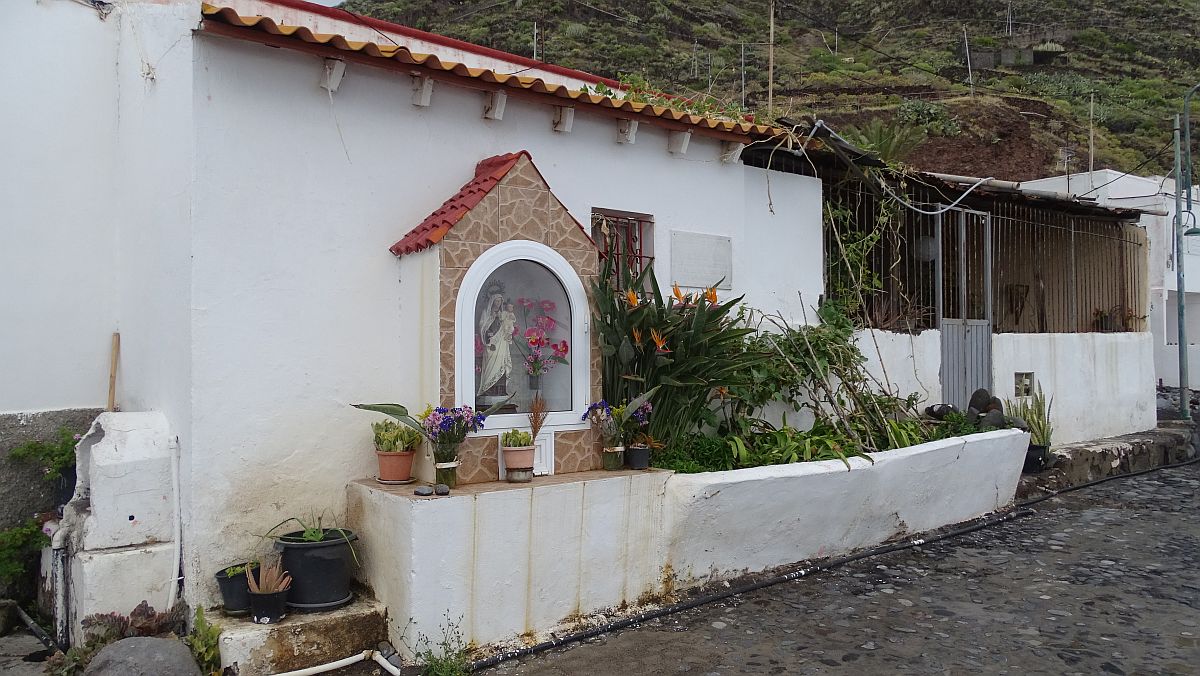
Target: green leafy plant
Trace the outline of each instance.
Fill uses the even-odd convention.
[[[627,267],[618,270],[612,257],[605,259],[602,273],[593,287],[594,312],[602,360],[604,401],[611,402],[630,401],[659,387],[651,399],[654,412],[647,431],[656,438],[669,439],[717,421],[710,405],[716,392],[741,383],[759,356],[743,349],[743,340],[754,330],[740,325],[734,309],[743,300],[739,297],[720,302],[715,286],[701,292],[685,294],[679,287],[673,287],[673,296],[664,298],[650,265],[635,276]]]
[[[873,118],[861,126],[848,128],[842,133],[847,140],[877,154],[881,160],[889,164],[903,162],[926,138],[926,131],[921,127],[909,126],[895,120],[887,122],[879,118]]]
[[[420,432],[391,420],[384,420],[372,423],[375,450],[382,452],[413,451],[423,438]]]
[[[1037,383],[1031,396],[1005,402],[1005,409],[1009,415],[1023,419],[1029,426],[1032,444],[1049,447],[1052,441],[1053,427],[1050,420],[1050,416],[1053,399],[1047,400],[1039,383]]]
[[[506,448],[510,448],[525,447],[533,445],[533,437],[529,432],[513,429],[503,433],[501,436],[501,445]]]
[[[253,560],[245,563],[226,567],[223,572],[226,577],[232,577],[236,575],[244,574],[248,568],[252,570],[259,567],[259,561]]]
[[[197,606],[192,629],[183,640],[188,645],[202,672],[215,676],[221,673],[221,660],[219,648],[219,638],[222,631],[220,626],[209,623],[205,616],[203,607]]]
[[[435,645],[426,637],[422,635],[418,641],[423,647],[416,652],[416,660],[421,663],[421,676],[465,676],[470,673],[469,651],[458,623],[448,621],[441,629],[442,636]]]
[[[56,481],[61,478],[63,472],[74,467],[76,462],[75,449],[78,442],[83,436],[65,427],[57,429],[57,440],[49,442],[41,441],[31,441],[15,448],[11,452],[9,457],[15,460],[36,462],[42,465],[45,478],[50,481]]]
[[[40,524],[35,519],[29,519],[19,525],[0,531],[0,586],[6,586],[25,578],[36,564],[36,558],[41,549],[50,544],[50,540],[43,532]]]

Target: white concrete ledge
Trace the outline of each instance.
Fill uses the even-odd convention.
[[[458,625],[467,641],[490,644],[551,630],[570,619],[639,602],[678,588],[868,547],[902,533],[924,531],[974,518],[1005,506],[1014,498],[1029,435],[1010,429],[873,454],[874,463],[852,458],[852,471],[836,460],[687,475],[664,472],[619,473],[588,472],[569,482],[566,476],[548,477],[524,487],[503,484],[471,486],[446,498],[414,499],[409,493],[363,481],[349,485],[348,522],[360,535],[361,576],[389,610],[389,636],[395,647],[411,655],[419,634],[436,639],[447,622]]]
[[[902,449],[872,454],[873,462],[853,457],[850,472],[841,461],[823,461],[690,475],[674,475],[667,484],[668,558],[681,587],[810,559],[837,555],[875,545],[902,533],[924,531],[967,520],[1001,508],[1013,499],[1028,443],[1028,435],[1013,429],[932,442]]]

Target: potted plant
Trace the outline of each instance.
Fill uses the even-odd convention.
[[[649,468],[651,451],[661,449],[664,445],[645,432],[636,432],[626,450],[626,456],[630,469],[644,470]]]
[[[357,408],[387,414],[407,426],[418,431],[432,442],[434,449],[436,483],[445,484],[452,488],[456,486],[456,472],[458,465],[458,447],[470,432],[481,430],[486,417],[506,405],[515,395],[510,396],[478,414],[469,406],[450,408],[427,406],[425,410],[415,418],[411,416],[405,406],[398,404],[353,404]]]
[[[602,459],[602,468],[609,471],[621,470],[624,464],[624,446],[623,431],[617,423],[614,413],[619,416],[623,411],[623,406],[615,409],[604,400],[590,404],[582,419],[589,421],[601,435],[603,444]]]
[[[515,483],[531,482],[535,448],[532,433],[521,430],[513,429],[502,434],[501,439],[501,445],[504,459],[507,481]]]
[[[291,575],[292,587],[287,603],[291,607],[305,609],[327,609],[349,604],[353,597],[350,588],[352,563],[358,563],[352,543],[359,537],[348,529],[337,527],[325,527],[321,515],[306,522],[294,517],[277,524],[267,535],[273,538],[281,552],[281,563]],[[299,525],[299,530],[277,535],[273,533],[289,523]]]
[[[292,584],[292,579],[279,560],[272,560],[263,564],[258,570],[257,576],[251,574],[252,569],[246,568],[245,577],[249,591],[249,604],[253,622],[264,624],[278,623],[285,615],[289,592]]]
[[[649,448],[636,448],[625,446],[635,435],[649,424],[649,417],[653,409],[650,399],[657,390],[658,385],[628,403],[614,407],[604,400],[591,404],[582,419],[588,420],[599,430],[604,440],[603,465],[606,470],[620,469],[623,463],[628,464],[633,469],[646,469],[649,465]]]
[[[372,423],[372,427],[379,472],[378,479],[382,482],[404,482],[411,480],[411,471],[416,449],[422,439],[421,433],[414,429],[391,420],[385,420]]]
[[[247,578],[258,574],[259,563],[253,560],[235,564],[228,566],[217,572],[215,576],[223,601],[223,612],[230,616],[241,616],[249,612],[250,608],[249,588]]]
[[[1053,430],[1050,417],[1053,398],[1047,400],[1038,382],[1031,396],[1026,399],[1019,399],[1015,402],[1007,402],[1005,407],[1009,414],[1025,421],[1030,431],[1030,442],[1022,471],[1026,473],[1037,473],[1048,467],[1050,458],[1049,452]]]

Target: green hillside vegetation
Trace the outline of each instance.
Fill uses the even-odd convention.
[[[1170,170],[1170,120],[1188,86],[1200,79],[1200,46],[1193,27],[1200,24],[1200,0],[1165,5],[1142,0],[1098,0],[1092,3],[1020,0],[1012,2],[1012,35],[1008,35],[1007,3],[964,3],[945,0],[814,0],[807,3],[777,2],[774,116],[814,114],[838,129],[869,129],[872,118],[919,128],[923,138],[900,159],[925,169],[1022,180],[1062,170],[1061,146],[1075,150],[1072,171],[1087,169],[1090,110],[1095,123],[1095,166],[1150,173]],[[767,47],[768,25],[767,1],[741,2],[655,0],[644,3],[617,3],[610,0],[481,0],[436,3],[431,0],[348,0],[342,8],[531,57],[536,21],[539,59],[613,78],[633,73],[664,91],[687,96],[711,95],[732,108],[742,104],[744,74],[745,107],[766,120]],[[1045,55],[1058,54],[1053,63],[975,68],[972,98],[962,48],[964,27],[977,62],[988,52],[1008,47],[1036,47]]]

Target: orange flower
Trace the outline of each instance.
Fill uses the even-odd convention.
[[[678,302],[683,303],[686,301],[686,296],[682,292],[680,288],[677,283],[672,285],[673,294],[675,298]]]
[[[631,329],[633,337],[635,344],[641,344],[642,340],[642,333],[640,329],[635,327]]]
[[[636,292],[631,289],[625,292],[625,298],[631,307],[635,307],[639,304],[639,300]]]
[[[657,352],[662,353],[670,352],[670,350],[665,347],[666,341],[664,337],[657,330],[652,328],[651,331],[651,339],[655,344]]]
[[[711,304],[715,305],[718,301],[717,292],[714,286],[709,288],[704,291],[704,298]]]

